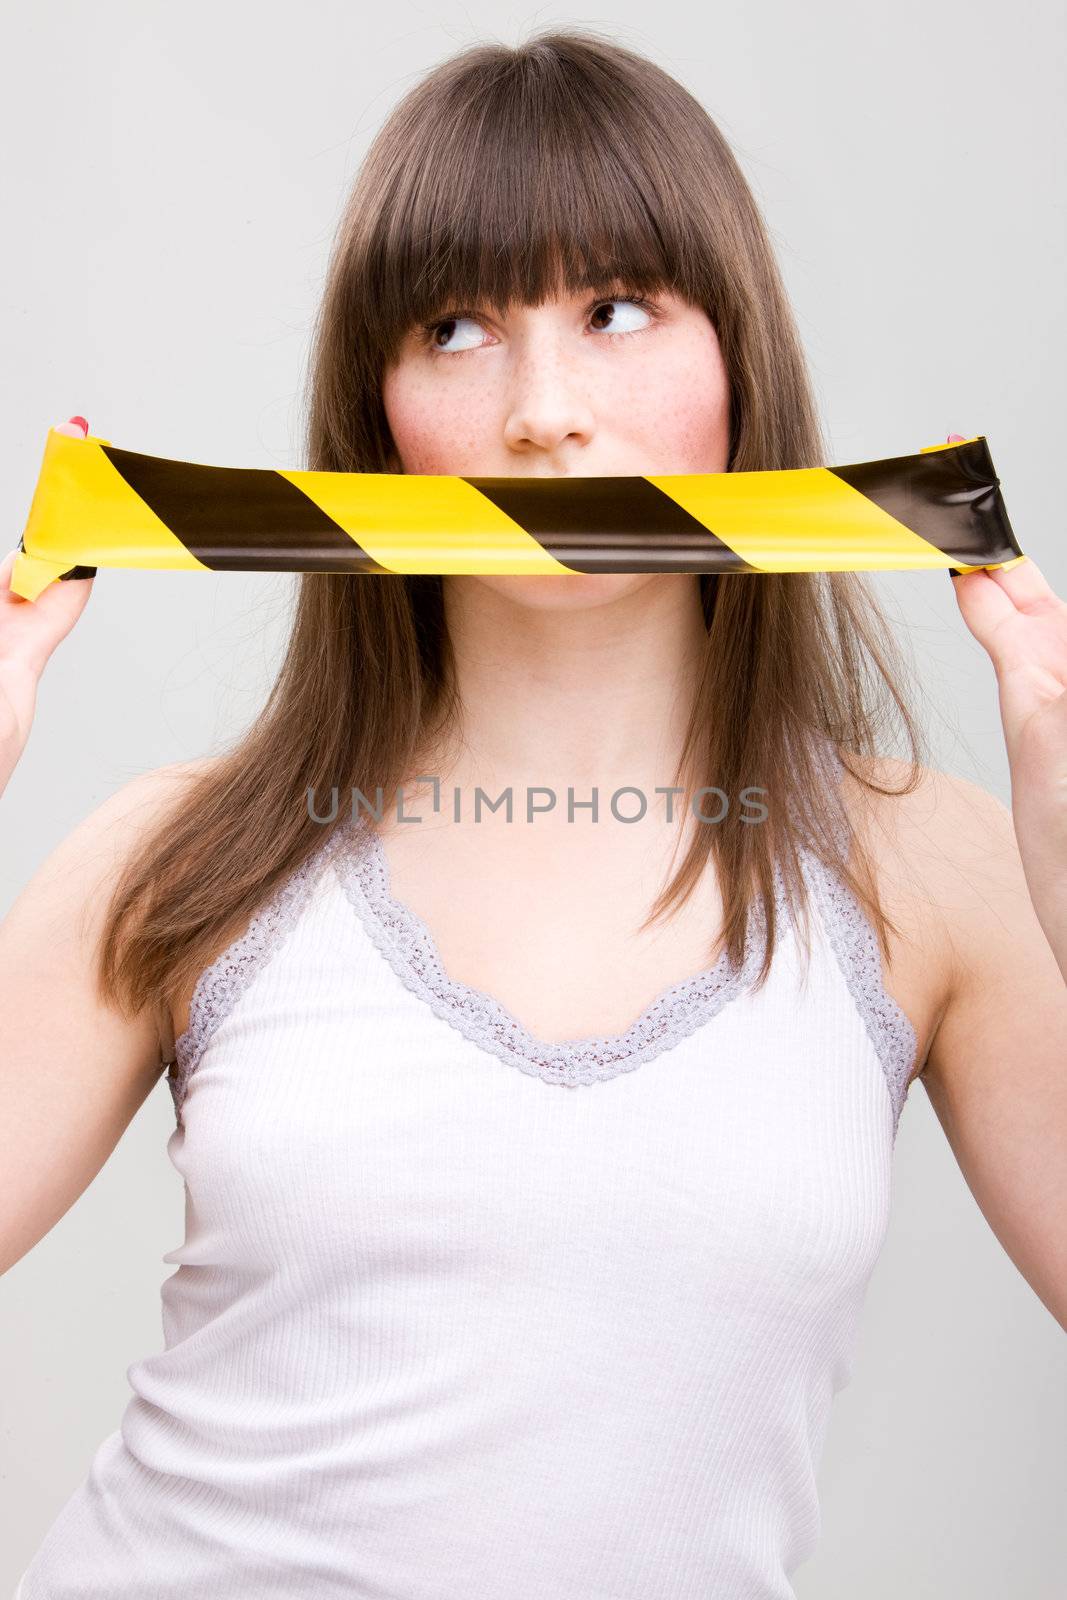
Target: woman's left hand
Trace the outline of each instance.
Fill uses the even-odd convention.
[[[1067,979],[1067,602],[1058,597],[1029,556],[1007,568],[983,569],[951,578],[965,624],[991,658],[997,676],[1000,711],[1010,768],[1013,822],[1033,904]],[[951,434],[948,443],[962,441],[963,435]]]

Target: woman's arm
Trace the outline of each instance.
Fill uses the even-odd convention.
[[[948,996],[921,1078],[970,1189],[1000,1243],[1054,1317],[1067,1329],[1067,986],[1032,902],[1010,812],[997,798],[967,781],[936,773],[937,809],[924,808],[922,859],[928,871],[929,899],[944,921],[951,972]]]
[[[56,1224],[97,1175],[162,1071],[156,1016],[146,1011],[129,1018],[102,1004],[96,991],[95,969],[104,912],[117,876],[145,833],[180,799],[180,785],[199,770],[196,762],[164,767],[128,782],[87,817],[45,858],[0,924],[0,1226],[0,1274],[16,1263]]]
[[[1057,596],[1033,561],[1026,556],[1007,568],[975,571],[952,578],[956,597],[966,626],[990,656],[996,675],[1001,716],[1011,775],[1012,812],[1020,857],[1034,910],[1063,977],[1067,983],[1067,603]],[[962,436],[949,435],[949,443]]]

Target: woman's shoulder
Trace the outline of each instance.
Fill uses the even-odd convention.
[[[181,803],[202,780],[208,778],[226,759],[220,755],[202,755],[191,759],[168,763],[148,770],[130,780],[125,787],[131,798],[138,789],[148,807],[157,804],[165,811],[169,802]]]
[[[849,753],[841,790],[851,823],[877,875],[879,892],[937,927],[953,949],[959,949],[973,923],[974,909],[988,900],[991,884],[1020,877],[1021,869],[1011,811],[997,796],[973,781],[941,769],[886,756],[859,758]]]
[[[166,764],[129,777],[81,817],[41,862],[22,894],[29,908],[57,900],[70,916],[89,914],[86,937],[94,947],[103,931],[112,894],[127,871],[167,827],[167,821],[189,803],[197,784],[210,773],[218,757],[204,757]]]
[[[862,885],[874,893],[893,930],[885,972],[886,982],[912,1020],[920,1037],[919,1059],[924,1062],[943,1020],[974,974],[1004,960],[1008,945],[1025,937],[1029,908],[1010,810],[994,795],[975,782],[943,770],[891,757],[860,757],[843,754],[842,797],[855,836],[862,847],[848,863]]]
[[[885,756],[859,758],[850,752],[842,779],[844,797],[853,823],[872,841],[880,835],[897,848],[914,849],[924,843],[929,848],[931,861],[938,860],[948,865],[971,865],[976,844],[1015,840],[1010,809],[995,795],[975,782],[940,769]]]
[[[211,757],[168,764],[130,777],[83,815],[38,866],[24,893],[31,899],[49,885],[61,883],[71,904],[81,895],[98,906],[102,895],[143,848],[146,839],[164,825],[167,815],[187,801],[191,791],[218,758]]]
[[[140,847],[140,834],[161,823],[170,811],[186,802],[198,783],[212,772],[222,758],[217,756],[204,756],[166,764],[134,775],[118,786],[83,819],[81,829],[105,834],[115,828],[121,829],[133,850]]]

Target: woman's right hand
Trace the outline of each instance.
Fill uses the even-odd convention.
[[[9,585],[18,551],[12,551],[0,565],[0,789],[1,793],[24,750],[32,722],[39,678],[55,647],[70,631],[86,606],[94,578],[53,581],[33,603],[13,593]],[[58,426],[56,431],[77,438],[85,438],[89,424],[80,416]]]

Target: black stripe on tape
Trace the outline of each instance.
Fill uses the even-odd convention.
[[[757,571],[667,494],[643,477],[555,477],[536,480],[477,476],[464,479],[538,540],[556,559],[582,573],[644,572],[664,569],[677,572],[712,571]]]
[[[112,446],[100,446],[119,474],[197,559],[212,570],[291,570],[303,560],[313,570],[343,572],[386,571],[345,531],[291,481],[270,470],[219,467],[186,463],[126,451]]]
[[[907,527],[962,565],[976,566],[1006,561],[1021,554],[1007,515],[986,440],[981,438],[948,450],[936,450],[913,457],[905,466],[899,457],[826,469],[861,493]]]

